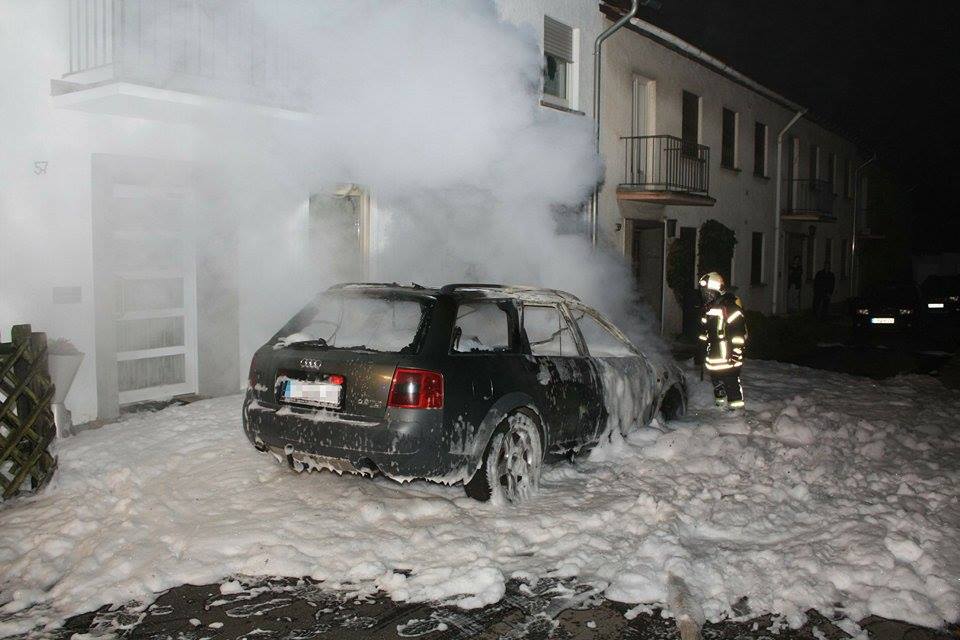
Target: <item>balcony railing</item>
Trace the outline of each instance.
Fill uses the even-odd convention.
[[[834,197],[833,188],[830,182],[825,180],[805,179],[786,179],[785,184],[785,205],[783,213],[790,216],[808,219],[824,219],[828,220],[834,218]]]
[[[709,192],[709,147],[667,135],[623,137],[625,153],[625,172],[624,181],[620,186],[635,190],[678,192],[705,195]]]
[[[69,71],[64,76],[65,81],[85,85],[114,80],[270,104],[290,104],[295,93],[285,88],[297,84],[290,81],[292,57],[284,45],[277,5],[273,0],[250,0],[225,2],[218,0],[178,0],[174,2],[159,2],[155,0],[69,0]]]

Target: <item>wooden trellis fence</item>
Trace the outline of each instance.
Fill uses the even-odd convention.
[[[33,333],[29,325],[17,325],[12,328],[12,342],[0,344],[0,491],[3,499],[8,499],[22,489],[39,490],[53,475],[58,461],[48,451],[56,435],[56,429],[50,403],[54,389],[48,373],[46,337],[44,333]]]

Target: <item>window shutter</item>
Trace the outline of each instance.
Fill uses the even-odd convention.
[[[552,55],[566,62],[573,63],[573,32],[572,28],[545,15],[544,20],[544,47],[545,53]]]

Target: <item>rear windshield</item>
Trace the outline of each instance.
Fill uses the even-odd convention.
[[[426,300],[406,298],[331,293],[318,296],[316,300],[290,321],[278,335],[278,346],[295,346],[299,345],[323,348],[364,350],[391,353],[410,353],[415,351],[426,311]]]

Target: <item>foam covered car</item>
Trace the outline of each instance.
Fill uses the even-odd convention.
[[[501,285],[448,285],[441,288],[387,284],[346,284],[321,292],[253,355],[243,410],[243,428],[252,445],[298,470],[315,469],[369,475],[380,473],[397,480],[425,479],[448,484],[462,483],[468,496],[481,500],[518,503],[537,491],[543,464],[595,444],[614,430],[624,433],[648,424],[658,412],[667,420],[685,412],[687,397],[684,375],[671,361],[650,359],[604,316],[565,292]]]

